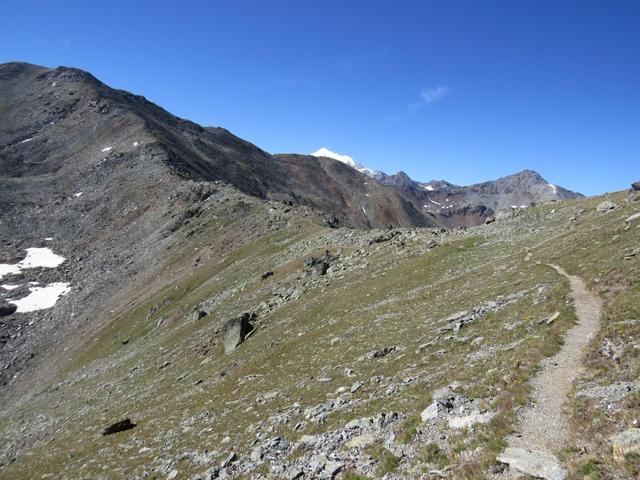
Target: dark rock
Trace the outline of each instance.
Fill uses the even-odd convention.
[[[338,218],[333,214],[329,214],[325,219],[325,224],[330,228],[337,228],[340,226],[340,222]]]
[[[190,314],[189,319],[189,320],[193,321],[197,321],[207,316],[207,312],[202,310],[195,310]]]
[[[395,237],[400,234],[400,232],[396,230],[390,230],[386,232],[373,238],[370,242],[370,244],[381,243],[386,242],[391,240]]]
[[[329,263],[325,261],[324,261],[314,266],[312,272],[314,276],[321,276],[325,275],[329,267]]]
[[[485,223],[486,224],[490,224],[494,222],[495,222],[495,217],[491,216],[493,217],[490,217],[486,218]]]
[[[633,191],[640,191],[640,181],[636,182],[633,182],[631,186]]]
[[[105,436],[113,434],[132,429],[136,426],[128,417],[127,419],[117,422],[107,427],[102,431],[102,435]]]
[[[427,249],[432,249],[437,247],[438,246],[438,242],[436,240],[432,239],[425,245]]]
[[[225,468],[227,467],[236,460],[237,456],[236,456],[235,452],[231,452],[222,463],[221,466],[221,468]]]
[[[230,353],[245,340],[246,336],[252,331],[253,327],[251,321],[255,319],[255,314],[244,313],[240,316],[226,322],[223,328],[224,345],[225,353]]]
[[[266,272],[261,275],[261,280],[264,280],[274,275],[274,272],[270,271]]]
[[[303,263],[305,267],[311,267],[315,265],[320,261],[318,258],[314,257],[308,257],[304,259]]]
[[[0,303],[0,317],[7,316],[12,314],[16,312],[17,308],[17,306],[15,305],[6,303],[2,303],[1,305]]]

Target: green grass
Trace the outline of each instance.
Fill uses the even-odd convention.
[[[397,471],[400,460],[400,458],[396,456],[386,448],[380,444],[376,444],[366,449],[364,451],[378,462],[377,476],[381,477],[387,474],[394,473]]]
[[[352,397],[358,404],[329,415],[325,424],[308,423],[301,432],[292,430],[297,421],[277,426],[267,434],[291,439],[341,428],[347,421],[394,410],[408,415],[396,434],[398,442],[415,448],[424,462],[442,466],[452,464],[454,478],[472,478],[493,463],[517,421],[515,411],[530,400],[529,380],[537,373],[539,361],[561,349],[563,333],[575,323],[567,283],[546,266],[524,261],[527,248],[535,260],[559,263],[571,273],[580,274],[603,293],[606,311],[602,337],[623,341],[637,337],[637,327],[623,322],[640,316],[640,292],[637,261],[622,261],[621,252],[637,243],[637,231],[624,229],[619,220],[629,209],[604,216],[595,213],[596,200],[588,199],[530,208],[516,221],[460,232],[429,253],[419,253],[430,234],[422,232],[399,251],[389,243],[368,246],[365,233],[344,232],[365,240],[355,246],[305,218],[256,239],[244,224],[229,224],[206,213],[192,226],[201,230],[172,253],[158,278],[139,292],[136,304],[116,311],[83,347],[69,353],[66,363],[42,395],[23,405],[0,429],[1,438],[19,440],[37,432],[36,418],[43,413],[56,420],[55,434],[35,444],[0,473],[7,478],[37,478],[47,474],[93,478],[104,474],[103,467],[114,476],[133,477],[157,467],[157,458],[174,458],[184,451],[210,449],[228,435],[235,451],[242,457],[268,418],[299,402],[305,409],[335,396],[336,389],[362,379],[366,384]],[[353,257],[353,267],[308,287],[304,295],[261,317],[258,330],[231,355],[223,354],[219,330],[225,320],[244,311],[253,311],[277,289],[285,290],[307,279],[301,259],[326,249]],[[429,404],[433,391],[455,380],[462,384],[461,392],[497,412],[492,421],[464,434],[450,434],[450,452],[430,443],[417,445],[421,410]],[[632,396],[621,412],[608,416],[591,403],[571,398],[569,405],[577,438],[587,439],[600,462],[584,475],[616,472],[621,478],[633,471],[635,459],[622,466],[612,464],[607,437],[638,416],[640,400]],[[418,349],[438,336],[440,321],[458,310],[468,309],[515,291],[528,291],[524,298],[461,329],[452,338]],[[596,340],[589,353],[588,376],[602,382],[639,378],[640,354],[628,348],[618,365],[600,357]],[[136,429],[107,438],[97,434],[103,426],[127,415],[139,424]],[[379,444],[369,451],[380,464],[380,475],[398,470],[399,459]],[[393,395],[384,395],[385,387],[367,381],[376,374],[388,381],[414,377],[420,379]],[[577,449],[569,449],[564,453],[577,476],[589,461]],[[186,322],[189,311],[212,299],[211,314],[198,322]],[[400,350],[376,361],[359,360],[367,351],[395,345]],[[203,468],[184,457],[174,465],[186,476],[198,474]],[[191,268],[195,249],[211,253],[198,269]],[[259,394],[278,389],[278,396],[263,406],[256,401]],[[248,214],[252,223],[264,222],[264,211],[258,208]],[[557,311],[562,314],[551,326],[538,322]],[[167,299],[168,303],[148,319],[149,309]],[[569,227],[552,209],[565,217],[579,215]],[[313,380],[321,375],[334,379],[328,385]],[[150,455],[137,455],[141,445],[153,449]],[[224,459],[226,446],[218,449],[214,461]],[[495,347],[495,354],[483,357],[478,352]],[[263,282],[259,275],[273,270],[274,276]],[[222,378],[220,372],[236,362],[237,366]],[[200,354],[203,343],[212,347],[206,356]],[[463,460],[479,447],[472,463]],[[360,478],[357,472],[348,472],[342,478]],[[356,371],[355,377],[346,377],[345,367]],[[500,232],[508,227],[514,231],[508,238]],[[229,250],[222,245],[232,241],[239,243]],[[480,336],[485,339],[478,345],[471,342]],[[62,388],[49,388],[62,380]]]
[[[420,457],[421,461],[434,465],[438,468],[442,468],[448,465],[449,459],[447,455],[440,448],[437,444],[433,443],[429,443],[422,449]]]

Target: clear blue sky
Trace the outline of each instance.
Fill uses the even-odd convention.
[[[18,60],[49,66],[67,65],[86,69],[111,86],[141,94],[178,115],[205,125],[222,126],[270,152],[308,153],[322,146],[350,156],[371,167],[393,172],[402,169],[418,180],[443,179],[464,185],[498,177],[526,168],[536,169],[551,182],[589,194],[626,188],[640,176],[640,1],[399,1],[134,1],[3,1],[1,7],[0,62]]]

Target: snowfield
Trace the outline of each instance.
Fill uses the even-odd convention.
[[[51,308],[55,305],[60,297],[68,293],[71,289],[69,283],[61,282],[55,282],[42,287],[30,287],[30,294],[18,300],[10,300],[8,302],[17,306],[17,312],[24,313]]]
[[[51,249],[46,247],[42,248],[34,248],[26,248],[27,253],[26,257],[21,261],[16,264],[0,264],[0,279],[9,274],[18,274],[25,269],[42,267],[47,268],[54,268],[62,264],[65,260],[65,258],[54,253]]]

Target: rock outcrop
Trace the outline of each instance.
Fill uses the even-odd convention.
[[[230,353],[245,340],[248,334],[253,330],[252,321],[256,318],[255,314],[244,313],[240,316],[226,322],[223,328],[224,346],[225,353]]]

